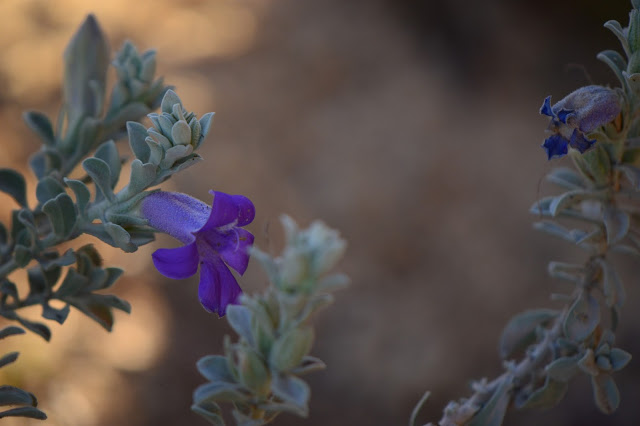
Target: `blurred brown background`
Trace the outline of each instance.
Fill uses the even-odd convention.
[[[276,252],[280,246],[279,214],[286,212],[305,225],[318,217],[342,231],[350,245],[341,267],[354,281],[319,318],[315,353],[329,365],[327,371],[307,376],[312,386],[311,417],[305,420],[283,414],[277,425],[405,425],[414,404],[427,388],[433,393],[419,420],[437,420],[447,400],[468,395],[468,381],[500,372],[496,347],[501,328],[512,315],[527,308],[553,306],[547,294],[567,289],[545,276],[548,260],[581,261],[583,253],[532,230],[528,209],[534,200],[553,189],[540,180],[549,167],[541,147],[547,120],[537,115],[542,99],[550,93],[557,99],[588,82],[615,83],[613,75],[594,57],[603,48],[618,48],[617,39],[601,26],[608,18],[627,23],[628,2],[542,1],[314,0],[108,0],[1,0],[0,5],[0,167],[22,167],[37,144],[20,120],[21,111],[30,107],[54,115],[60,103],[61,55],[66,42],[87,13],[94,11],[115,50],[128,37],[141,49],[158,48],[159,73],[175,86],[186,107],[200,114],[216,110],[213,127],[201,152],[207,160],[168,183],[164,189],[184,191],[208,201],[208,189],[245,194],[255,201],[258,213],[251,227],[259,246]],[[3,352],[21,350],[20,361],[2,370],[2,383],[16,384],[37,394],[51,425],[206,425],[189,408],[193,389],[204,382],[193,365],[204,354],[219,353],[227,323],[208,315],[197,302],[197,278],[184,282],[166,280],[152,268],[149,255],[155,248],[172,243],[165,238],[130,256],[105,248],[107,263],[128,270],[114,290],[133,304],[132,315],[119,314],[111,335],[75,312],[64,327],[53,326],[53,342],[25,335],[3,341]],[[586,378],[573,382],[567,398],[555,410],[509,413],[506,425],[638,425],[640,385],[636,360],[617,377],[623,400],[617,415],[607,417],[596,412]],[[617,343],[632,353],[639,354],[637,267],[621,256],[629,297]],[[260,290],[266,281],[254,261],[241,282],[248,291]],[[6,219],[12,206],[2,201],[0,216]],[[42,424],[23,420],[5,420],[6,425]]]

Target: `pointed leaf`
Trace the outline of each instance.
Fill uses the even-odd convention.
[[[489,400],[471,420],[468,424],[470,426],[501,426],[510,400],[511,381],[504,379]]]
[[[246,307],[242,305],[229,305],[227,308],[227,320],[230,325],[239,336],[244,339],[253,347],[255,344],[252,332],[252,320],[253,316],[251,311]]]
[[[289,374],[274,374],[272,377],[271,389],[274,395],[295,407],[298,415],[305,417],[308,415],[308,403],[310,396],[310,390],[309,386],[306,382],[299,378]]]
[[[610,352],[609,357],[612,367],[613,371],[618,371],[625,367],[630,361],[632,357],[631,354],[619,348],[613,348]]]
[[[547,376],[544,386],[536,390],[522,403],[517,405],[518,408],[550,408],[556,406],[564,397],[568,389],[568,384],[563,381],[557,381]]]
[[[48,201],[43,205],[42,209],[49,219],[54,233],[60,240],[65,240],[70,237],[74,229],[77,219],[77,217],[74,204],[70,196],[65,193],[61,193],[56,197]]]
[[[3,339],[9,336],[14,335],[25,334],[25,332],[22,328],[15,326],[7,326],[7,327],[0,329],[0,339]]]
[[[47,116],[40,112],[36,111],[27,111],[23,113],[23,118],[28,127],[39,136],[44,144],[51,146],[55,145],[56,140],[52,124]]]
[[[198,404],[191,405],[191,410],[200,415],[213,424],[217,426],[224,426],[225,424],[221,415],[221,411],[218,405],[213,402],[209,401],[205,401]]]
[[[542,326],[546,324],[557,317],[558,312],[554,310],[544,309],[529,310],[516,315],[511,319],[503,330],[499,345],[499,351],[502,359],[506,359],[523,350],[535,341],[536,336],[535,331],[538,326]]]
[[[4,385],[0,387],[0,405],[37,405],[37,401],[34,395],[21,389],[11,386]]]
[[[22,326],[40,336],[47,341],[49,341],[51,337],[51,332],[49,328],[45,325],[40,323],[30,321],[25,319],[21,317],[16,318]]]
[[[0,191],[1,191],[9,195],[22,207],[27,207],[26,192],[26,183],[22,174],[12,169],[0,169]]]
[[[0,358],[0,368],[16,361],[20,353],[16,352],[12,352],[5,355]]]
[[[630,222],[629,214],[619,209],[613,207],[605,208],[603,220],[605,225],[607,236],[607,243],[612,245],[624,238],[629,230]]]
[[[108,166],[110,171],[111,177],[110,185],[112,189],[116,186],[120,174],[121,168],[121,163],[119,154],[114,141],[110,140],[105,142],[98,147],[94,155],[94,157],[98,158],[104,161]]]
[[[620,401],[620,397],[618,389],[612,377],[608,374],[600,374],[591,377],[592,388],[593,388],[594,399],[598,408],[605,414],[612,414],[618,408]]]
[[[113,201],[114,197],[111,185],[111,173],[108,164],[102,160],[94,157],[86,158],[82,163],[82,167],[92,179],[96,186],[100,191],[108,200]]]
[[[46,420],[47,418],[46,414],[38,409],[34,407],[28,406],[20,407],[0,412],[0,418],[11,417],[20,417],[31,418],[41,420]]]

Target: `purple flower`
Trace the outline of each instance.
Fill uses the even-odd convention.
[[[225,314],[227,305],[236,302],[241,290],[229,267],[233,268],[241,275],[245,272],[249,261],[248,248],[253,244],[254,236],[242,227],[251,223],[255,215],[254,205],[249,199],[241,195],[230,195],[215,191],[210,191],[214,198],[211,207],[199,200],[182,193],[168,192],[155,192],[147,196],[141,203],[141,213],[152,227],[168,234],[185,244],[181,247],[169,249],[158,249],[152,255],[154,265],[161,274],[173,279],[183,279],[194,275],[200,267],[199,299],[204,308],[210,312],[217,312],[220,317]]]
[[[552,107],[550,103],[551,96],[546,97],[540,110],[541,114],[551,117],[551,121],[548,128],[553,134],[546,139],[542,146],[550,159],[554,157],[561,157],[567,154],[569,146],[583,153],[593,145],[596,141],[587,139],[585,135],[592,132],[601,126],[614,120],[621,112],[620,100],[615,91],[601,86],[592,85],[580,88],[566,96]]]

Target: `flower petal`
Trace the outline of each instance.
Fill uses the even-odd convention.
[[[158,271],[165,276],[174,279],[183,279],[194,275],[197,271],[199,260],[196,244],[192,243],[181,247],[170,249],[157,249],[152,255],[153,263]]]
[[[238,216],[238,208],[232,196],[222,192],[214,191],[209,191],[214,197],[211,212],[206,224],[200,229],[200,232],[204,232],[230,224],[237,220]]]
[[[149,225],[172,236],[185,244],[192,242],[194,238],[192,233],[203,227],[209,218],[211,209],[208,205],[197,199],[182,193],[160,191],[152,193],[145,197],[141,204],[141,214],[149,221]]]
[[[542,107],[540,109],[540,114],[546,115],[551,117],[555,117],[555,115],[552,110],[550,103],[551,96],[547,96],[544,100]]]
[[[204,261],[201,266],[200,273],[199,296],[200,302],[206,310],[213,313],[217,312],[219,316],[225,315],[227,304],[236,303],[238,297],[242,292],[234,276],[224,263],[218,259],[214,259],[211,261]]]
[[[222,259],[226,264],[234,269],[241,275],[246,271],[249,260],[249,247],[253,244],[254,238],[253,234],[241,228],[236,228],[234,231],[237,236],[236,244],[227,246],[225,250],[221,251],[220,255]]]
[[[567,154],[568,150],[568,142],[565,138],[558,134],[554,134],[545,140],[542,146],[545,150],[547,154],[549,160],[554,157],[561,157]]]
[[[238,209],[238,215],[237,217],[238,221],[237,226],[245,226],[251,223],[255,217],[255,209],[254,205],[249,198],[242,195],[233,195],[231,196]]]
[[[574,129],[570,139],[569,144],[572,148],[576,149],[582,153],[589,149],[597,140],[589,140],[585,138],[584,134],[577,129]]]

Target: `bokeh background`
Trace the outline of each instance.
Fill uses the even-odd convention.
[[[495,376],[501,369],[496,347],[501,328],[512,315],[527,308],[553,306],[547,294],[564,290],[561,283],[550,281],[545,272],[548,260],[581,260],[583,254],[533,230],[528,209],[536,198],[553,190],[541,179],[550,168],[540,147],[547,121],[537,113],[543,98],[551,93],[556,100],[578,87],[592,82],[615,84],[612,73],[594,58],[601,49],[618,48],[617,39],[601,26],[608,18],[627,23],[628,2],[567,1],[303,0],[1,0],[0,13],[0,167],[22,167],[38,144],[20,120],[23,109],[39,109],[54,116],[59,106],[63,47],[86,14],[93,11],[116,49],[129,38],[141,49],[157,48],[160,74],[176,87],[186,107],[200,114],[216,110],[213,128],[201,151],[206,160],[166,184],[163,189],[187,192],[206,200],[209,188],[248,195],[256,204],[258,215],[251,227],[259,246],[276,254],[282,242],[278,216],[286,212],[305,225],[318,217],[342,231],[350,246],[341,267],[354,281],[317,320],[317,338],[313,353],[328,363],[328,370],[308,376],[312,387],[311,416],[306,420],[283,414],[277,425],[403,425],[425,389],[433,393],[419,420],[437,420],[446,401],[467,395],[469,380]],[[155,271],[150,261],[151,250],[172,242],[162,239],[130,256],[102,246],[107,264],[125,268],[127,272],[113,289],[133,304],[132,315],[119,314],[111,335],[76,312],[62,328],[54,325],[50,344],[30,335],[3,340],[2,352],[21,350],[20,361],[2,370],[1,380],[35,392],[52,425],[207,425],[189,410],[192,391],[204,381],[194,369],[197,358],[220,351],[222,336],[230,331],[225,322],[208,315],[197,302],[197,279],[170,282]],[[506,425],[635,425],[640,417],[638,361],[617,375],[623,401],[617,414],[607,417],[595,410],[586,378],[573,382],[567,398],[555,410],[509,413]],[[630,258],[619,259],[630,294],[617,343],[634,354],[640,353],[638,270]],[[247,291],[259,291],[266,282],[255,261],[241,282]],[[2,200],[0,217],[6,220],[13,205]],[[42,424],[23,420],[4,420],[6,425]]]

